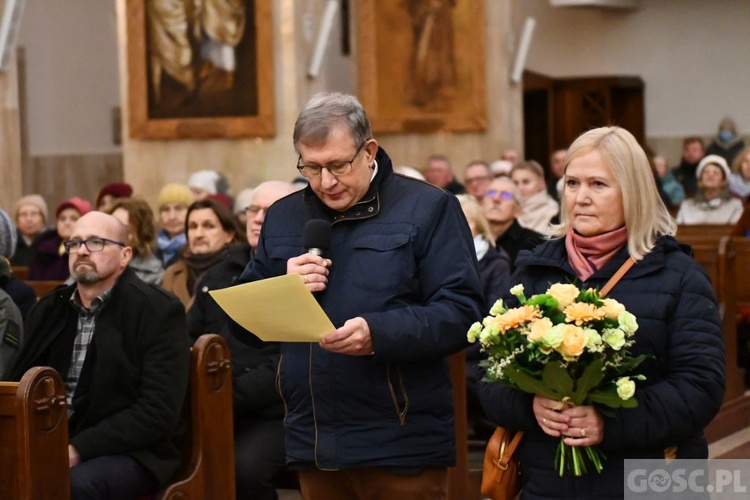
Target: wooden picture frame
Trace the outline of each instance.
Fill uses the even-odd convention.
[[[160,0],[126,0],[129,131],[130,138],[146,139],[271,137],[275,135],[275,116],[272,15],[272,0],[234,0],[197,10],[191,0],[179,2]]]
[[[359,96],[368,114],[374,132],[387,133],[477,132],[487,130],[485,58],[485,31],[484,0],[441,0],[437,1],[409,0],[359,0],[357,21],[359,65]]]

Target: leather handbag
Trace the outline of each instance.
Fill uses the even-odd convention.
[[[518,496],[522,487],[520,464],[514,454],[523,436],[523,431],[514,432],[502,427],[497,427],[489,441],[486,448],[483,467],[481,487],[481,494],[492,500],[512,500]],[[605,285],[600,292],[601,297],[605,297],[617,283],[632,266],[635,262],[631,257],[625,262]]]
[[[481,494],[485,497],[494,500],[510,500],[516,497],[521,491],[521,481],[520,466],[517,459],[514,455],[515,451],[523,436],[523,431],[514,432],[498,426],[490,439],[486,448],[483,467],[481,487]]]

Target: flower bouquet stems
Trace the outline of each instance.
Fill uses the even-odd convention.
[[[601,472],[603,468],[602,461],[607,458],[602,451],[597,446],[577,447],[570,446],[564,443],[565,436],[561,438],[557,448],[555,458],[555,467],[561,477],[566,471],[571,473],[575,476],[581,476],[590,471],[586,463],[590,464],[597,473]]]

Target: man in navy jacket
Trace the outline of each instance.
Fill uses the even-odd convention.
[[[446,356],[465,347],[467,327],[481,317],[482,295],[471,234],[458,202],[453,195],[431,185],[393,173],[390,158],[371,136],[370,126],[362,106],[353,96],[326,92],[312,97],[296,121],[293,144],[299,154],[298,169],[310,182],[309,187],[279,200],[269,208],[254,260],[239,279],[246,282],[286,274],[298,273],[337,328],[315,343],[282,343],[278,384],[286,407],[285,436],[287,463],[299,471],[303,498],[355,498],[374,495],[385,498],[443,498],[447,468],[455,462],[453,407]],[[323,257],[307,253],[301,234],[310,219],[324,219],[332,224],[331,245]],[[235,325],[235,334],[242,338],[253,338]]]

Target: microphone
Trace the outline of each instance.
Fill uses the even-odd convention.
[[[331,226],[328,221],[321,219],[310,219],[305,225],[303,233],[303,246],[308,249],[309,253],[322,257],[324,251],[329,249],[331,242]]]

